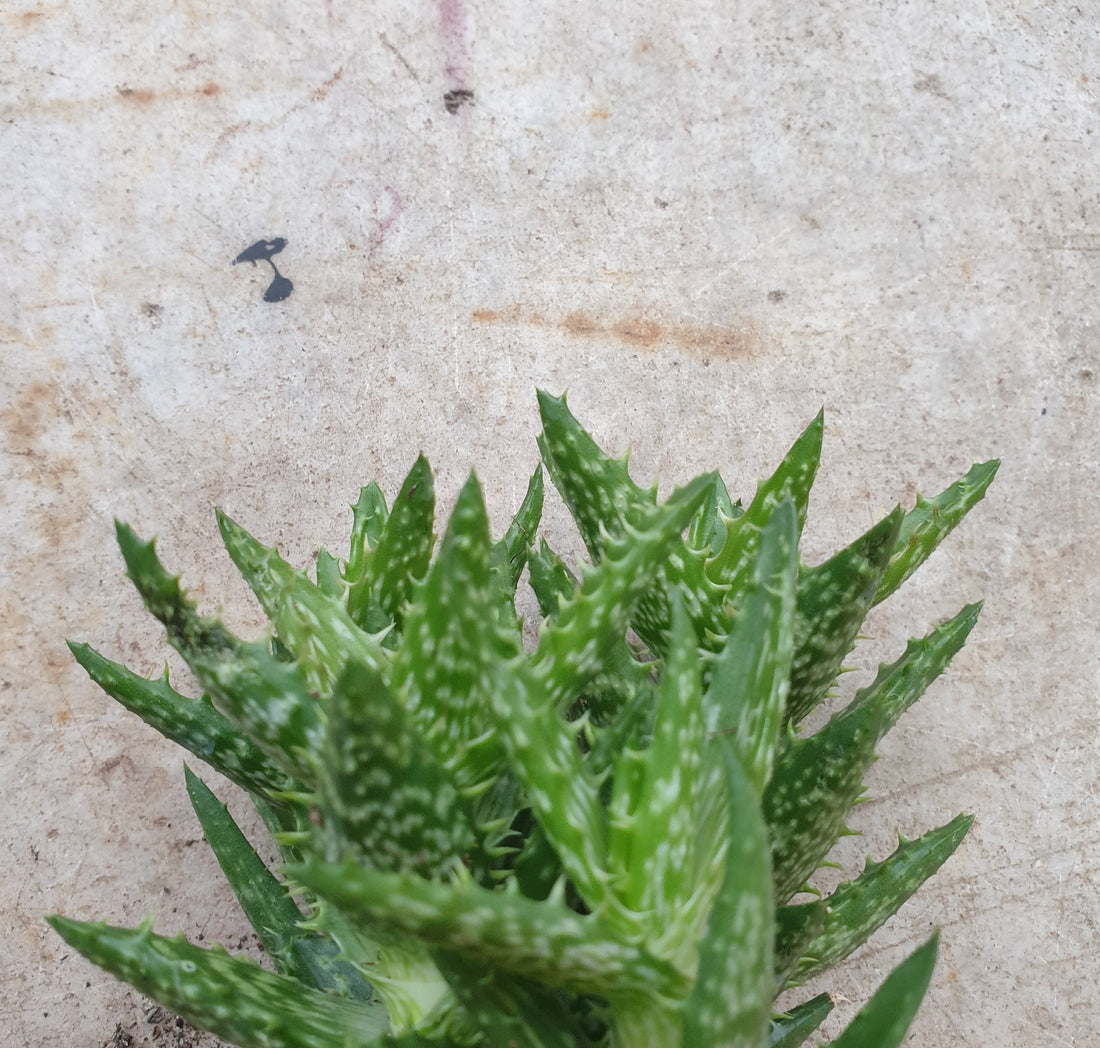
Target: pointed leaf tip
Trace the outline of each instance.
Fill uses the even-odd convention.
[[[928,940],[890,974],[879,989],[840,1036],[831,1044],[831,1048],[898,1048],[905,1037],[927,989],[936,961],[939,934],[937,929]]]

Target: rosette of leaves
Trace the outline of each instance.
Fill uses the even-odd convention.
[[[866,868],[824,900],[804,893],[845,828],[880,739],[944,668],[974,625],[980,606],[969,605],[908,648],[815,733],[799,727],[830,692],[869,609],[893,593],[987,490],[998,463],[980,464],[936,497],[894,512],[821,565],[805,567],[797,551],[822,442],[818,415],[746,507],[732,502],[718,474],[702,476],[661,502],[597,447],[561,399],[540,393],[542,462],[506,535],[493,542],[477,480],[463,486],[436,550],[432,472],[419,458],[390,507],[372,482],[359,494],[346,560],[321,552],[312,579],[219,513],[223,543],[272,622],[269,635],[247,642],[198,612],[153,550],[122,523],[116,531],[129,576],[204,690],[195,699],[176,692],[166,675],[149,681],[82,644],[70,644],[76,659],[108,694],[251,794],[282,856],[270,870],[206,785],[188,768],[185,785],[205,834],[270,960],[270,968],[153,932],[150,920],[131,930],[53,916],[49,922],[74,949],[192,1022],[244,1048],[366,1048],[377,1045],[552,1048],[791,1048],[806,1041],[832,1007],[825,994],[775,1015],[775,997],[848,957],[949,857],[972,821],[962,814]],[[834,1046],[890,1048],[902,1040],[932,974],[935,936],[890,975]],[[577,576],[538,534],[545,469],[573,515],[591,561]],[[525,644],[514,598],[525,568],[541,614],[536,641]]]

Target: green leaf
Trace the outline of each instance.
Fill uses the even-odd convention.
[[[233,636],[218,620],[199,616],[193,604],[183,597],[177,577],[169,575],[158,562],[152,542],[142,543],[128,526],[116,522],[117,537],[131,578],[150,612],[165,625],[169,642],[179,651],[220,712],[245,733],[280,768],[309,787],[315,779],[314,755],[320,752],[324,731],[320,708],[298,666],[277,660],[264,641],[246,643]]]
[[[583,898],[590,907],[598,906],[606,892],[606,822],[600,798],[600,783],[583,760],[577,741],[577,727],[566,722],[550,703],[544,682],[525,658],[518,657],[512,666],[494,665],[489,690],[498,736],[503,740],[512,770],[523,788],[547,838]]]
[[[504,745],[493,731],[485,690],[492,667],[504,659],[515,658],[521,650],[518,629],[508,633],[501,626],[491,580],[488,520],[478,482],[471,474],[457,498],[438,555],[408,612],[389,680],[439,764],[446,768],[463,794],[473,795],[485,789],[503,769]]]
[[[899,847],[885,860],[879,863],[867,862],[863,873],[857,880],[840,885],[828,899],[828,912],[820,933],[805,949],[803,958],[792,971],[791,984],[803,982],[839,963],[870,938],[954,852],[965,836],[973,821],[973,816],[959,815],[949,823],[912,841],[900,840]]]
[[[607,536],[622,536],[624,523],[646,506],[653,506],[656,501],[656,489],[645,491],[632,482],[627,469],[628,454],[617,460],[607,457],[567,408],[565,396],[556,398],[539,389],[537,396],[543,429],[538,438],[538,445],[552,480],[574,519],[583,540],[594,563],[602,558]]]
[[[788,984],[788,978],[798,962],[803,958],[811,944],[820,934],[827,920],[828,904],[821,899],[809,903],[781,906],[776,909],[775,957],[775,983],[777,992]]]
[[[610,823],[607,866],[612,875],[615,894],[624,908],[640,915],[656,937],[674,940],[693,891],[690,875],[697,829],[695,815],[704,738],[700,672],[696,638],[683,609],[677,603],[674,607],[670,651],[662,672],[652,741],[643,751],[623,750],[613,778],[614,786],[609,811]]]
[[[711,478],[702,477],[674,493],[663,507],[649,509],[641,520],[631,526],[632,538],[609,540],[603,562],[586,572],[579,588],[542,632],[533,661],[517,655],[510,665],[498,661],[490,694],[497,730],[503,739],[515,775],[527,793],[534,812],[582,897],[590,907],[597,908],[606,894],[606,821],[600,797],[600,782],[584,762],[576,740],[577,728],[561,717],[602,664],[605,652],[625,631],[632,604],[643,591],[663,553],[676,540],[704,494]]]
[[[408,937],[398,937],[379,929],[367,931],[325,899],[315,901],[313,917],[302,926],[330,937],[340,949],[340,956],[354,966],[372,986],[377,997],[383,1002],[392,1030],[398,1034],[415,1029],[425,1035],[447,1033],[444,1043],[450,1048],[469,1043],[472,1039],[456,1032],[456,1020],[459,1027],[468,1027],[455,1010],[455,1001],[426,944]],[[317,895],[291,879],[297,893],[300,889],[315,900]]]
[[[323,694],[329,690],[350,658],[379,669],[387,661],[379,638],[363,632],[346,611],[342,600],[329,596],[307,578],[304,572],[296,571],[281,558],[275,549],[264,546],[222,512],[217,511],[218,525],[227,551],[277,630],[280,641],[290,650],[313,689]]]
[[[508,606],[514,597],[517,584],[527,561],[528,551],[532,545],[540,522],[543,503],[543,486],[542,471],[540,466],[531,477],[522,503],[504,537],[492,546],[491,567],[494,591],[497,601]]]
[[[302,916],[284,884],[268,869],[222,804],[207,786],[185,766],[186,789],[206,839],[213,851],[249,922],[256,932],[265,951],[281,974],[288,975],[316,989],[337,993],[341,996],[366,1001],[372,998],[371,989],[351,966],[337,959],[338,950],[332,940],[301,930]]]
[[[513,863],[512,871],[516,887],[525,897],[539,901],[547,899],[563,876],[561,861],[540,825],[536,822],[527,808],[519,816],[516,831],[522,835],[522,843]]]
[[[543,618],[548,620],[555,615],[561,602],[570,599],[579,581],[542,537],[538,551],[532,550],[528,555],[528,561],[530,582]]]
[[[797,724],[816,707],[836,680],[844,659],[852,649],[896,540],[901,519],[900,507],[850,545],[816,568],[803,568],[799,575],[795,628],[795,648],[786,718],[790,724]]]
[[[768,1048],[799,1048],[832,1010],[833,1003],[827,994],[821,994],[780,1016],[773,1017],[769,1035]]]
[[[461,870],[463,858],[475,849],[475,837],[462,808],[456,786],[417,735],[406,712],[377,673],[369,667],[350,662],[339,679],[330,699],[327,740],[320,789],[323,823],[330,859],[352,859],[377,870],[414,871],[424,877],[450,878]]]
[[[713,904],[700,947],[698,974],[684,1007],[682,1045],[714,1048],[760,1048],[768,1030],[774,988],[773,965],[774,905],[766,829],[753,787],[745,775],[735,751],[726,738],[720,736],[711,743],[721,752],[728,792],[728,851],[721,888]]]
[[[653,583],[666,555],[680,540],[680,536],[713,482],[713,475],[705,475],[676,490],[661,507],[648,506],[628,516],[622,536],[606,536],[601,563],[583,573],[579,589],[559,607],[557,613],[541,632],[533,663],[549,690],[548,697],[560,712],[565,710],[590,678],[600,669],[611,645],[622,637],[629,624],[634,606]]]
[[[992,460],[974,466],[958,481],[930,500],[918,495],[915,508],[906,515],[902,523],[895,548],[874,596],[874,603],[878,604],[894,592],[910,577],[977,502],[982,499],[993,480],[1000,465],[999,460]]]
[[[720,476],[716,476],[715,482],[706,499],[693,518],[688,531],[687,544],[689,548],[705,552],[707,556],[714,556],[720,551],[725,540],[727,528],[727,521],[740,516],[744,512],[741,506],[732,503],[725,484]]]
[[[350,1044],[366,1048],[392,1043],[383,1037],[387,1020],[382,1008],[316,991],[289,977],[268,972],[249,961],[231,957],[220,947],[201,949],[180,938],[171,939],[153,934],[148,920],[136,929],[124,929],[52,916],[46,920],[73,949],[198,1027],[245,1048],[346,1048]]]
[[[514,1048],[576,1048],[582,1043],[575,1022],[564,1006],[563,996],[535,983],[496,968],[475,969],[460,955],[437,951],[438,961],[458,1001],[480,1028],[487,1045]]]
[[[843,1033],[831,1044],[831,1048],[898,1048],[904,1038],[924,996],[934,968],[938,943],[938,933],[934,933],[930,939],[892,972]]]
[[[752,569],[752,556],[759,539],[760,532],[770,517],[773,509],[787,497],[795,507],[797,521],[796,532],[800,536],[804,525],[810,491],[819,465],[824,424],[824,412],[820,412],[794,443],[773,475],[760,483],[752,501],[743,514],[726,522],[726,531],[722,547],[707,564],[707,574],[715,582],[732,591],[736,601]]]
[[[473,964],[493,966],[548,986],[601,995],[624,992],[685,996],[688,988],[688,978],[635,943],[617,940],[611,927],[597,915],[580,916],[553,897],[545,902],[533,901],[512,892],[488,891],[469,881],[446,885],[405,874],[381,873],[353,864],[330,864],[313,861],[288,867],[286,875],[324,897],[369,932],[377,929],[418,938],[431,947],[456,952]]]
[[[342,576],[338,559],[323,548],[318,551],[316,566],[316,576],[318,588],[326,595],[333,598],[344,600],[346,595],[346,590]]]
[[[874,748],[880,736],[883,715],[881,703],[869,703],[857,709],[850,708],[832,718],[824,728],[807,739],[792,738],[777,761],[763,797],[764,814],[770,829],[776,899],[783,903],[803,887],[808,877],[817,869],[844,829],[848,812],[862,792],[864,775],[874,758]]]
[[[982,606],[973,603],[922,639],[910,641],[903,656],[890,665],[882,666],[872,684],[858,692],[849,705],[820,731],[808,738],[791,740],[783,752],[764,797],[764,810],[773,835],[772,844],[777,883],[777,898],[786,901],[815,869],[844,830],[847,813],[862,791],[863,776],[874,758],[874,747],[907,708],[921,696],[963,644]]]
[[[543,427],[538,443],[553,481],[571,513],[594,562],[598,563],[607,554],[608,544],[628,537],[632,523],[656,504],[656,485],[647,491],[640,488],[628,477],[627,456],[616,460],[604,454],[570,412],[563,398],[555,398],[539,391],[539,404]],[[691,549],[680,537],[667,548],[667,559],[648,577],[646,588],[638,596],[630,625],[657,656],[664,655],[670,621],[669,589],[677,588],[700,637],[713,626],[724,605],[725,590],[714,586],[704,571],[705,550]],[[721,482],[713,475],[702,498],[711,497],[711,485]],[[698,506],[685,523],[690,524],[702,510]]]
[[[602,668],[584,687],[580,702],[593,725],[602,726],[612,724],[622,708],[634,700],[647,683],[652,664],[640,663],[634,656],[624,636],[616,637],[610,644],[604,656]],[[545,541],[541,540],[539,549],[529,555],[530,581],[544,620],[552,618],[557,612],[560,605],[571,600],[579,584],[577,579]],[[606,761],[600,767],[610,767],[610,761]]]
[[[737,754],[758,797],[770,777],[785,707],[794,642],[795,583],[797,570],[797,524],[795,506],[787,499],[776,506],[761,531],[751,582],[725,644],[712,664],[710,683],[705,696],[705,722],[708,733],[731,733]]]
[[[413,586],[427,571],[434,542],[434,481],[427,459],[420,455],[405,480],[388,516],[379,528],[384,503],[376,489],[368,492],[362,525],[357,512],[353,536],[352,557],[346,577],[350,583],[347,605],[351,617],[365,631],[373,633],[394,622],[400,632],[405,605],[411,598]],[[370,547],[369,558],[363,551],[365,541]],[[360,528],[364,538],[357,536]]]
[[[922,696],[932,682],[939,676],[962,647],[976,622],[982,608],[981,601],[963,607],[959,613],[936,628],[923,638],[909,641],[904,654],[892,664],[881,666],[872,684],[858,692],[852,704],[853,711],[866,704],[882,703],[883,716],[880,738],[894,725],[903,712]]]
[[[297,783],[276,766],[229,720],[214,708],[207,696],[197,699],[181,695],[169,686],[167,670],[161,678],[149,680],[102,656],[88,645],[69,642],[69,647],[76,660],[106,693],[169,739],[179,744],[242,788],[277,801],[280,794],[300,789]]]
[[[371,557],[381,538],[388,516],[388,511],[383,494],[375,482],[371,481],[360,490],[359,498],[353,508],[353,522],[348,561],[344,571],[344,579],[350,590],[369,585]]]

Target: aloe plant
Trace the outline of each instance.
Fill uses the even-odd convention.
[[[221,539],[273,624],[268,636],[247,642],[198,612],[146,542],[121,523],[116,532],[130,578],[205,691],[197,699],[179,694],[166,676],[148,681],[82,644],[69,645],[78,662],[107,693],[249,793],[282,854],[278,868],[269,870],[216,797],[188,767],[185,785],[204,832],[274,968],[154,933],[149,920],[132,931],[55,916],[49,922],[73,948],[195,1024],[245,1048],[368,1048],[373,1045],[556,1048],[793,1048],[807,1040],[832,1007],[825,994],[775,1015],[775,997],[851,955],[954,852],[972,821],[964,814],[898,849],[822,899],[804,894],[846,826],[880,739],[946,666],[974,625],[980,606],[971,604],[908,648],[815,733],[803,721],[829,694],[869,609],[899,587],[990,486],[998,463],[980,464],[937,497],[895,512],[818,567],[803,566],[797,552],[821,445],[823,418],[816,418],[746,507],[732,502],[718,474],[702,476],[661,502],[595,445],[561,399],[540,393],[542,463],[575,519],[592,561],[577,576],[537,533],[544,496],[541,465],[507,533],[494,543],[476,478],[464,484],[435,553],[433,477],[421,457],[390,507],[372,482],[354,504],[351,544],[345,560],[321,551],[312,580],[220,513]],[[934,935],[886,980],[834,1046],[892,1048],[904,1037],[934,966]],[[526,646],[514,603],[524,568],[542,616],[536,642]]]

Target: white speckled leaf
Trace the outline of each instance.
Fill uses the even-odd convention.
[[[361,922],[368,930],[381,929],[416,937],[433,947],[455,952],[479,964],[495,966],[551,987],[563,987],[596,994],[627,992],[684,996],[689,988],[685,976],[638,945],[617,939],[609,925],[597,916],[581,916],[556,899],[538,903],[513,892],[489,891],[469,881],[446,885],[408,875],[374,872],[353,864],[327,864],[316,861],[288,866],[287,875],[330,901],[352,920]]]
[[[468,822],[454,782],[417,735],[410,718],[378,674],[370,668],[351,662],[341,675],[330,697],[327,740],[319,795],[328,855],[334,859],[352,858],[374,869],[417,872],[422,876],[447,878],[459,872],[463,858],[475,849],[476,837]]]
[[[495,685],[492,667],[520,653],[518,629],[506,634],[498,624],[498,609],[491,583],[488,522],[479,485],[472,475],[462,488],[451,515],[439,551],[408,612],[390,676],[391,688],[400,696],[438,762],[448,769],[462,792],[478,792],[502,769],[504,747],[494,731],[487,691]]]
[[[88,645],[70,643],[69,647],[76,660],[106,693],[168,738],[184,747],[241,787],[260,796],[270,797],[301,787],[275,766],[227,717],[215,709],[208,697],[192,698],[176,692],[169,683],[167,669],[159,679],[147,679],[102,656]]]
[[[766,829],[755,792],[742,770],[741,763],[728,740],[718,738],[714,744],[720,746],[728,794],[728,827],[729,847],[721,886],[710,913],[700,948],[698,974],[684,1007],[682,1048],[759,1048],[766,1043],[774,989],[772,952],[774,905]]]
[[[662,507],[650,507],[631,528],[631,538],[609,540],[602,562],[585,573],[580,587],[542,632],[533,661],[517,656],[511,664],[497,663],[490,693],[498,731],[504,739],[513,771],[524,788],[535,815],[588,906],[597,908],[606,891],[606,819],[599,793],[599,781],[582,758],[576,740],[577,728],[562,717],[583,686],[602,666],[607,649],[625,633],[632,603],[640,595],[660,558],[687,523],[711,481],[704,476],[676,491]]]
[[[377,499],[372,499],[369,505],[370,516],[363,523],[364,537],[369,541],[372,530],[377,536],[368,556],[361,559],[361,567],[348,592],[347,608],[354,621],[370,633],[382,630],[393,621],[400,632],[406,603],[411,597],[414,583],[423,577],[428,567],[435,536],[433,532],[434,506],[434,480],[427,460],[421,454],[410,470],[387,517],[378,512]],[[383,519],[379,529],[376,522]]]
[[[923,638],[910,640],[903,655],[893,663],[880,666],[873,684],[858,692],[852,704],[853,709],[862,704],[881,701],[883,708],[883,719],[880,737],[893,727],[902,713],[921,697],[932,682],[939,676],[962,647],[977,621],[982,608],[981,601],[965,606],[953,617],[934,629]]]
[[[185,1018],[196,1027],[231,1041],[241,1048],[346,1048],[350,1043],[362,1048],[381,1048],[387,1021],[383,1008],[312,990],[295,979],[268,972],[250,961],[232,958],[219,946],[205,950],[178,938],[167,938],[153,934],[150,921],[133,930],[52,917],[49,922],[68,944],[97,964]],[[415,1038],[405,1042],[411,1047],[423,1043]]]
[[[787,497],[793,502],[796,512],[797,533],[800,537],[805,520],[810,491],[819,465],[824,423],[824,413],[820,413],[794,443],[772,476],[759,484],[753,499],[742,515],[726,521],[726,532],[720,551],[707,563],[707,573],[713,581],[731,590],[735,600],[745,587],[753,562],[752,555],[759,540],[760,531],[768,520],[774,507]]]
[[[926,499],[918,494],[915,507],[903,519],[895,548],[874,596],[875,605],[884,600],[899,588],[931,554],[977,502],[983,498],[1000,465],[998,459],[975,465],[960,479],[932,499]]]
[[[803,958],[795,967],[790,978],[791,984],[803,982],[841,962],[858,948],[902,906],[917,890],[952,855],[967,833],[973,821],[973,816],[959,815],[949,823],[912,841],[901,840],[895,852],[878,864],[868,860],[861,876],[838,887],[827,899],[828,910],[820,933],[806,947]]]
[[[303,573],[290,567],[273,548],[265,547],[219,510],[218,523],[226,549],[275,627],[279,639],[293,655],[310,684],[311,689],[323,694],[331,687],[350,658],[379,669],[386,661],[379,639],[362,631],[347,612],[342,601],[326,594]]]
[[[627,467],[628,455],[615,460],[606,455],[577,421],[567,406],[565,396],[554,397],[539,389],[537,396],[543,428],[537,442],[552,480],[570,511],[592,559],[597,563],[602,557],[608,536],[621,535],[625,521],[647,506],[653,506],[656,501],[656,489],[643,490],[630,479]]]
[[[701,704],[700,669],[695,635],[682,607],[674,605],[670,651],[662,669],[653,735],[649,745],[639,752],[627,747],[617,761],[609,813],[608,865],[617,899],[624,908],[637,914],[650,937],[668,941],[668,955],[680,949],[677,932],[682,929],[693,887],[691,874],[697,829],[695,817],[704,737]]]
[[[862,536],[821,565],[802,569],[799,574],[795,620],[795,648],[787,706],[787,721],[796,725],[820,702],[835,681],[845,657],[851,651],[873,599],[874,592],[895,543],[902,513],[897,509]]]
[[[215,619],[199,616],[193,603],[184,598],[177,577],[168,574],[157,559],[152,541],[144,544],[127,525],[117,524],[118,541],[131,578],[150,612],[165,625],[169,642],[178,650],[217,708],[281,769],[308,787],[316,780],[315,756],[320,753],[324,735],[324,714],[299,666],[274,658],[266,641],[242,642]]]
[[[493,545],[491,553],[491,572],[493,589],[496,602],[507,612],[514,597],[517,584],[527,561],[528,551],[532,545],[540,522],[543,503],[544,489],[542,469],[538,467],[530,479],[524,498],[505,535]]]
[[[484,1040],[489,1046],[501,1045],[510,1048],[575,1048],[582,1043],[565,997],[560,993],[496,967],[472,965],[466,957],[437,949],[434,954],[458,1001],[482,1032]]]
[[[778,760],[763,796],[763,810],[770,830],[776,901],[783,903],[802,888],[808,877],[816,870],[844,830],[848,813],[862,792],[864,775],[874,758],[874,748],[878,740],[883,717],[881,703],[869,703],[857,710],[849,709],[830,720],[827,725],[809,739],[791,739]]]
[[[777,900],[786,901],[809,877],[844,830],[848,811],[861,794],[863,777],[874,758],[874,747],[905,709],[918,699],[962,646],[980,611],[981,604],[973,604],[920,640],[910,641],[902,658],[881,668],[872,685],[860,690],[850,704],[813,737],[792,740],[782,754],[765,795],[764,810],[771,829]]]
[[[637,601],[653,583],[669,550],[681,541],[680,535],[713,482],[713,475],[701,476],[678,490],[660,507],[647,506],[629,513],[622,536],[606,536],[601,563],[583,573],[581,584],[570,599],[561,603],[555,617],[543,626],[534,662],[557,709],[564,712],[586,682],[597,672],[610,645],[624,636]]]
[[[795,583],[797,570],[797,523],[795,506],[787,499],[777,505],[761,531],[751,580],[725,644],[714,660],[704,705],[705,726],[708,733],[728,733],[753,788],[759,797],[770,776],[786,701],[794,640]]]

